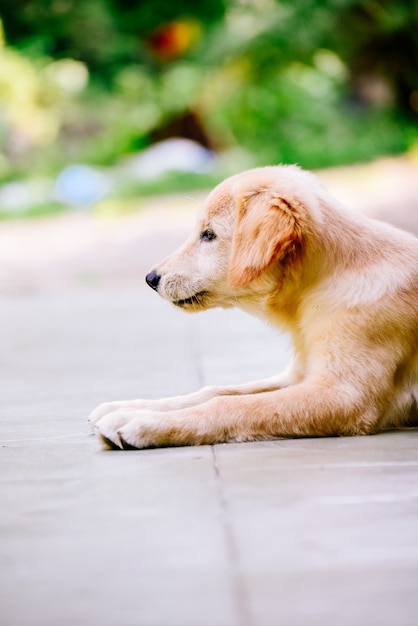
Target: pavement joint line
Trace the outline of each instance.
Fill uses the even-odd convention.
[[[337,463],[325,462],[327,463],[291,465],[292,470],[321,469],[319,470],[338,469],[346,469],[344,468],[353,469],[376,468],[399,467],[418,467],[418,461],[402,461],[390,462],[380,461],[378,462],[357,462]],[[289,469],[289,464],[284,463],[282,464],[273,466],[275,470],[285,469]]]
[[[228,558],[232,576],[231,591],[235,604],[235,609],[239,626],[255,626],[255,622],[251,615],[250,608],[248,604],[248,594],[246,591],[245,584],[241,570],[239,552],[233,528],[230,520],[229,509],[223,485],[221,473],[216,453],[216,448],[213,444],[211,447],[213,464],[219,501],[222,514],[222,524],[227,550]]]

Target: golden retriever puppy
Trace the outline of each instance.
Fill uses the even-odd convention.
[[[195,393],[166,399],[104,403],[89,417],[95,432],[106,447],[122,449],[208,444],[262,440],[284,437],[354,435],[372,434],[387,429],[418,425],[418,239],[403,231],[344,209],[324,189],[313,175],[294,166],[278,166],[253,169],[228,178],[211,192],[199,216],[194,230],[183,246],[149,273],[145,279],[162,297],[185,311],[199,311],[214,307],[239,307],[290,333],[294,348],[294,358],[288,370],[273,378],[230,387],[206,387]]]

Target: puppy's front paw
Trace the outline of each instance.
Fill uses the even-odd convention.
[[[106,449],[125,449],[119,433],[123,426],[125,426],[131,419],[131,413],[116,410],[105,415],[96,421],[93,428],[94,433],[99,439]]]
[[[118,432],[121,444],[123,449],[128,450],[172,446],[181,445],[179,438],[181,432],[176,425],[175,420],[170,419],[170,416],[165,413],[151,413],[144,411],[137,414],[120,428]]]
[[[165,439],[164,434],[167,429],[157,415],[144,411],[136,411],[136,412],[120,410],[116,410],[105,415],[96,421],[94,428],[94,432],[106,449],[114,449],[129,450],[147,448],[162,445],[171,445]]]
[[[142,410],[133,411],[117,410],[106,415],[97,421],[94,428],[95,433],[107,449],[120,449],[127,450],[173,446],[196,445],[206,442],[207,434],[203,432],[198,434],[190,421],[191,415],[186,420],[180,412],[171,412],[173,413]]]
[[[136,400],[106,402],[99,405],[91,414],[88,419],[94,431],[95,424],[105,416],[118,411],[130,412],[133,418],[138,413],[145,411],[149,411],[153,412],[158,409],[158,401],[152,400],[134,399]]]

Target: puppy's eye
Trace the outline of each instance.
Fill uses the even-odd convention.
[[[202,241],[211,241],[215,239],[216,239],[216,235],[213,230],[209,229],[205,229],[200,235],[201,242]]]

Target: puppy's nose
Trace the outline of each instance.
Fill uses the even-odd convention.
[[[146,281],[149,286],[155,290],[157,290],[159,284],[161,279],[161,275],[160,275],[155,271],[154,270],[149,273],[148,273],[146,277]]]

